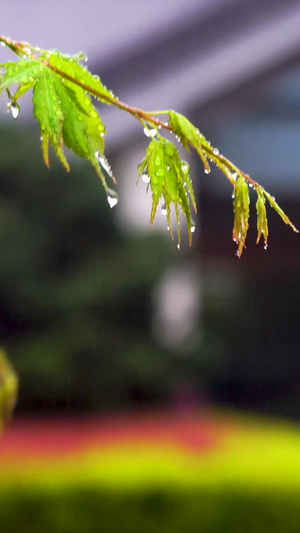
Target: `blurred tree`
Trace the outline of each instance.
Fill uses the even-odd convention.
[[[170,250],[163,236],[133,237],[122,236],[97,182],[86,164],[75,167],[71,177],[55,166],[49,171],[42,166],[35,142],[36,133],[26,127],[26,143],[22,132],[2,129],[0,143],[0,245],[3,253],[0,268],[0,340],[12,356],[21,379],[20,409],[55,409],[60,407],[89,408],[129,404],[140,389],[140,401],[158,398],[163,388],[160,384],[171,370],[158,349],[150,339],[149,320],[151,288],[170,259]]]

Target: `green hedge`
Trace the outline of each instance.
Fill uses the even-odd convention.
[[[138,489],[125,491],[105,490],[98,487],[89,487],[39,490],[24,487],[1,490],[0,497],[0,515],[1,531],[8,533],[148,533],[300,533],[300,490],[279,493],[278,490],[264,489],[257,491],[226,486],[218,489],[206,488],[158,489]]]

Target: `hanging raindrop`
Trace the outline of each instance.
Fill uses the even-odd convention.
[[[148,184],[150,181],[150,177],[147,173],[143,173],[142,175],[142,179],[144,183]]]
[[[176,246],[178,251],[180,251],[180,245],[178,242],[177,246]]]
[[[145,126],[144,129],[144,134],[148,137],[155,137],[157,133],[157,130],[154,128],[149,129],[149,128]]]
[[[19,114],[20,110],[20,108],[18,104],[10,101],[7,105],[8,109],[11,113],[13,118],[17,118]]]
[[[205,174],[209,174],[211,171],[211,169],[207,167],[204,169]]]
[[[161,211],[162,215],[166,216],[167,214],[167,210],[165,204],[163,204],[161,208]]]
[[[191,233],[194,233],[196,229],[196,225],[194,220],[192,218],[191,221],[191,225],[190,229]]]
[[[110,207],[111,208],[113,208],[117,204],[119,200],[118,195],[113,189],[108,188],[106,192],[107,192],[107,200]]]
[[[213,154],[218,155],[219,153],[219,149],[217,148],[213,148]]]

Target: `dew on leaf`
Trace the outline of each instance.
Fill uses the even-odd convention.
[[[213,154],[218,155],[219,153],[219,149],[217,148],[213,148]]]
[[[163,204],[161,208],[161,211],[162,215],[166,216],[167,214],[167,210],[165,204]]]
[[[2,40],[1,42],[1,46],[4,47],[6,46],[6,42],[5,44]]]
[[[189,165],[186,161],[182,161],[181,166],[182,171],[185,173],[187,173],[189,170]]]
[[[204,170],[205,174],[209,174],[211,171],[211,169],[209,168],[205,168]]]
[[[142,175],[142,179],[144,183],[148,184],[150,181],[150,177],[147,173],[143,173]]]
[[[23,50],[26,54],[31,55],[32,52],[30,48],[28,47],[23,47]]]
[[[192,218],[191,221],[191,225],[190,229],[191,233],[194,233],[196,229],[196,225],[194,220]]]
[[[238,176],[238,173],[237,172],[233,172],[232,175],[233,180],[236,180]]]
[[[107,200],[110,207],[111,208],[113,208],[117,204],[119,200],[118,195],[113,189],[108,188],[107,191]]]
[[[235,194],[233,192],[231,196],[234,200],[235,197]]]

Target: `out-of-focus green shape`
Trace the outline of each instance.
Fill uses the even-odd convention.
[[[5,422],[11,418],[14,409],[17,401],[18,389],[18,378],[3,349],[0,348],[0,431],[2,431]]]

